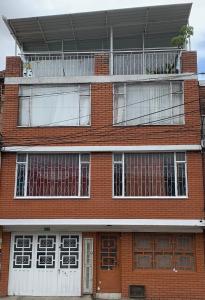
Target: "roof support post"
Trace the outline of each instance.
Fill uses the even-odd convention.
[[[145,74],[145,59],[144,44],[144,32],[142,35],[142,64],[143,68],[142,66],[143,69],[142,70],[143,74]]]
[[[113,75],[113,29],[114,28],[110,27],[110,75]]]

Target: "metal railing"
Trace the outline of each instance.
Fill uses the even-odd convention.
[[[31,53],[23,55],[23,77],[48,77],[71,76],[86,76],[94,74],[94,65],[95,53],[91,53],[70,52],[68,53],[64,52],[58,53],[52,52],[54,53]]]
[[[173,74],[180,73],[180,51],[175,49],[159,50],[161,49],[145,49],[147,50],[125,51],[120,51],[108,52],[103,51],[93,52],[61,52],[27,53],[23,53],[22,58],[24,63],[23,76],[28,77],[41,77],[76,76],[84,76],[95,75],[97,69],[99,69],[99,64],[102,62],[96,58],[105,56],[109,58],[106,61],[110,71],[110,74],[119,75],[157,74]]]
[[[129,51],[115,52],[113,59],[113,74],[120,75],[126,75],[149,74],[173,74],[180,73],[180,51],[176,50],[161,50],[153,49],[155,50],[135,51]]]

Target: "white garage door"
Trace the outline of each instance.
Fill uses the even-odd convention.
[[[9,279],[9,295],[20,295],[43,296],[81,296],[81,251],[82,246],[81,236],[79,233],[45,234],[28,234],[16,233],[12,235],[11,246],[10,272]]]

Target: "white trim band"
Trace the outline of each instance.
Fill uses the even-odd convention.
[[[172,80],[198,80],[198,76],[193,73],[184,73],[180,74],[159,74],[137,75],[123,75],[91,76],[83,76],[51,77],[28,77],[30,78],[22,77],[5,77],[5,84],[27,84],[25,85],[34,84],[62,84],[93,83],[103,83],[126,82],[147,81]]]
[[[2,226],[3,230],[12,232],[21,231],[43,231],[47,230],[51,231],[70,231],[77,232],[75,231],[84,232],[179,232],[184,233],[188,232],[195,233],[202,233],[205,226],[205,220],[194,220],[172,219],[0,219],[0,226]]]
[[[148,152],[163,151],[161,152],[170,151],[198,151],[202,150],[201,145],[191,144],[193,145],[190,144],[186,145],[161,145],[139,146],[19,146],[3,147],[2,150],[4,152],[59,152],[111,152]]]
[[[55,226],[64,225],[68,226],[70,225],[81,226],[85,226],[89,225],[94,226],[152,226],[150,225],[159,226],[178,226],[205,227],[205,220],[193,219],[0,219],[0,226],[18,225],[27,226],[31,225],[50,226]]]

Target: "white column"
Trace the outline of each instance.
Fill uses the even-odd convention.
[[[113,29],[114,28],[110,27],[110,75],[113,75]]]
[[[145,74],[145,60],[144,45],[144,32],[142,35],[142,60],[143,70],[143,74]]]

